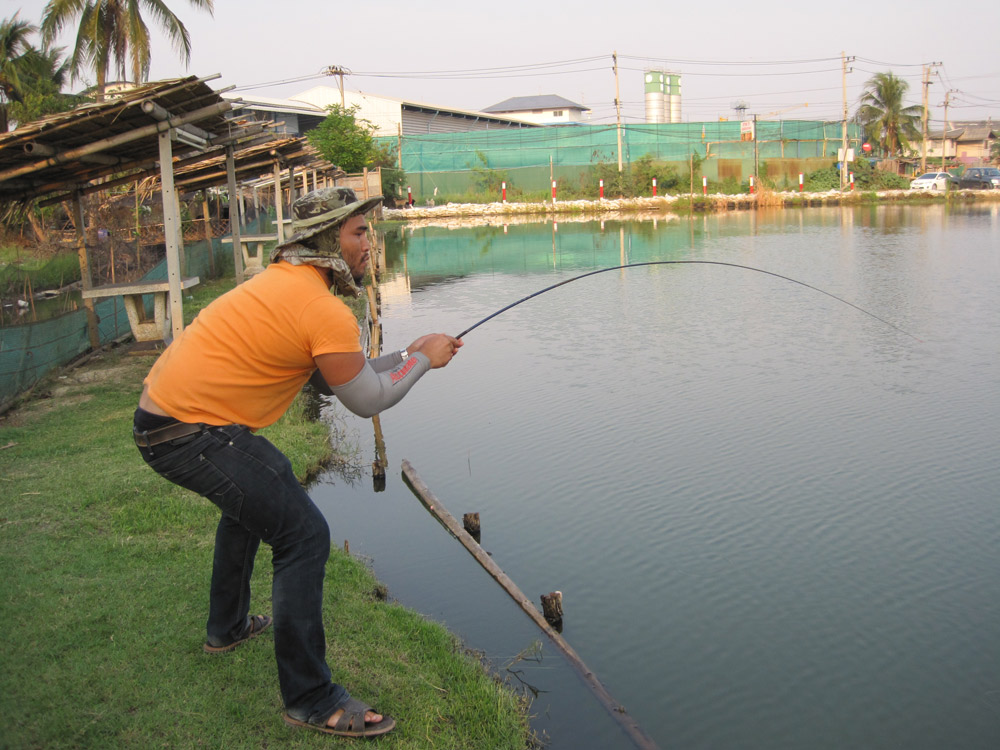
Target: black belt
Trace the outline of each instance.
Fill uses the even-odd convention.
[[[133,434],[136,445],[143,448],[147,448],[198,434],[206,430],[209,426],[201,423],[189,423],[177,422],[153,430],[141,431],[133,427]]]

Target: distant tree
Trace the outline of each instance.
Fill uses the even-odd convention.
[[[376,128],[370,121],[356,118],[358,106],[346,107],[334,104],[327,107],[328,115],[317,127],[307,133],[308,139],[327,160],[349,173],[355,173],[372,164],[377,154],[376,144],[373,135]]]
[[[32,48],[29,40],[31,35],[37,31],[35,26],[18,18],[18,13],[11,18],[0,21],[0,132],[6,132],[8,128],[8,108],[10,103],[23,101],[26,89],[24,75],[26,65],[25,56]]]
[[[96,77],[97,100],[103,100],[108,72],[112,70],[124,80],[129,71],[135,84],[147,80],[150,67],[150,41],[149,30],[142,17],[143,9],[156,18],[180,54],[185,64],[189,63],[191,50],[189,34],[185,26],[162,0],[50,0],[44,9],[41,28],[45,44],[51,43],[68,24],[77,23],[78,31],[70,63],[74,76],[79,76],[84,69],[92,70]],[[195,7],[214,13],[214,0],[188,0]]]
[[[382,168],[382,190],[386,197],[386,203],[391,206],[396,198],[401,194],[401,187],[405,179],[405,172],[399,167],[395,148],[375,140],[376,126],[368,120],[356,118],[359,106],[345,107],[335,104],[327,107],[328,114],[322,123],[305,135],[327,161],[350,173],[357,173],[365,169]]]
[[[62,88],[69,80],[69,63],[62,58],[63,48],[39,49],[32,47],[23,56],[22,80],[26,83],[22,101],[9,104],[9,120],[18,126],[54,113],[67,111],[80,102],[82,97],[63,93]]]
[[[909,149],[911,140],[920,139],[921,108],[917,105],[905,106],[904,101],[909,86],[906,81],[897,77],[891,72],[875,74],[865,85],[865,90],[860,99],[859,119],[864,130],[866,138],[879,144],[883,153],[891,157]]]

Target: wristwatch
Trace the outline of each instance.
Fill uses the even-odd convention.
[[[400,348],[399,352],[402,358],[402,361],[405,362],[410,358],[410,356],[406,348],[405,347],[401,349]]]

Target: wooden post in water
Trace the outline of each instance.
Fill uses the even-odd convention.
[[[562,598],[562,594],[559,590],[541,595],[541,601],[543,614],[547,622],[554,627],[557,631],[561,632],[563,615]]]
[[[628,735],[636,747],[646,749],[658,747],[627,712],[624,706],[618,703],[560,634],[549,625],[533,604],[482,548],[472,538],[440,502],[420,478],[411,464],[405,458],[402,464],[403,476],[418,498],[447,530],[461,542],[480,564],[505,590],[556,646],[602,705]]]
[[[380,416],[377,414],[372,417],[375,440],[376,458],[372,464],[373,487],[376,492],[384,491],[386,484],[387,453],[384,439],[380,423]]]
[[[480,516],[478,512],[473,513],[467,513],[463,515],[463,527],[477,543],[481,543],[481,535]]]
[[[375,439],[376,457],[372,465],[373,487],[376,492],[384,491],[386,484],[387,453],[380,422],[380,414],[375,414],[372,418]],[[369,358],[376,358],[381,350],[381,325],[379,319],[379,307],[377,301],[377,283],[374,264],[372,262],[372,283],[366,287],[369,304],[370,329]],[[371,246],[369,255],[373,257]]]

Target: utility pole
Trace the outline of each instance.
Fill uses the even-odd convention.
[[[346,109],[345,99],[344,80],[344,76],[352,74],[350,70],[341,66],[333,65],[327,67],[324,71],[325,74],[331,76],[336,76],[340,79],[338,85],[341,98],[341,107]]]
[[[948,127],[948,110],[950,98],[950,94],[956,92],[956,90],[950,90],[945,93],[944,110],[944,120],[942,134],[942,148],[941,171],[946,171],[945,167],[946,147]]]
[[[923,79],[922,83],[923,89],[922,101],[923,105],[922,148],[921,159],[921,174],[926,173],[926,158],[928,127],[928,105],[931,68],[942,64],[938,62],[933,62],[923,66]]]
[[[846,76],[849,71],[847,66],[848,62],[854,60],[853,56],[848,58],[842,50],[842,87],[843,109],[842,132],[841,158],[840,181],[840,189],[842,193],[846,189],[848,168],[848,138],[847,134],[848,126],[848,104],[847,97]]]
[[[615,99],[617,126],[618,170],[621,174],[623,170],[622,149],[621,111],[620,103],[619,82],[617,55],[616,50],[613,53],[613,68],[615,76]]]

